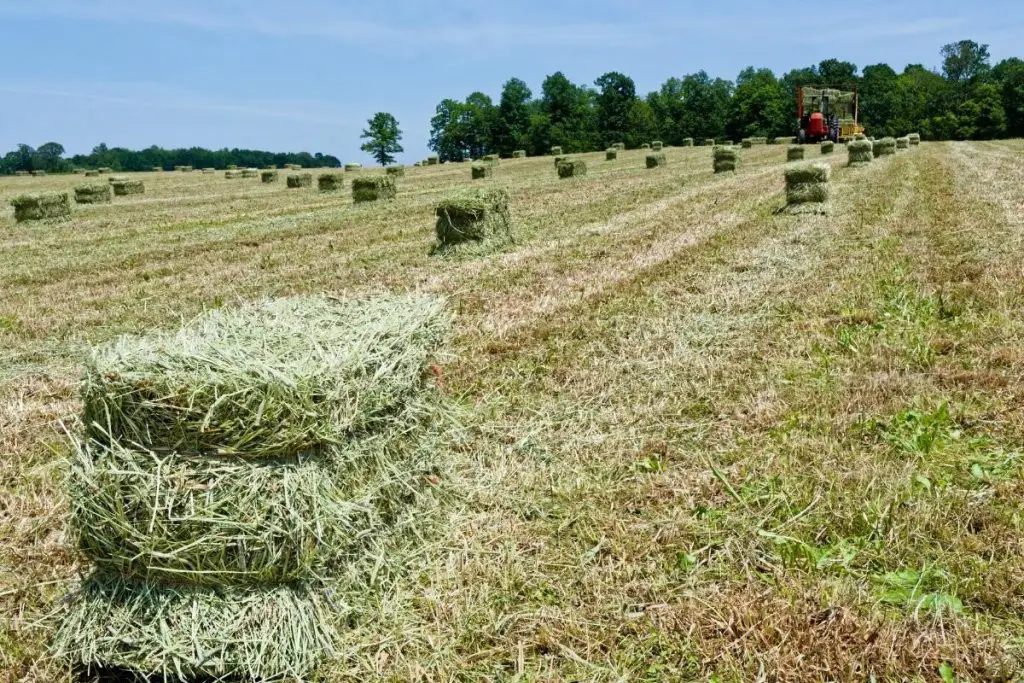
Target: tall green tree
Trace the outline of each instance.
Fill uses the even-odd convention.
[[[729,116],[726,128],[727,134],[735,139],[752,136],[763,137],[772,137],[792,133],[795,126],[795,112],[788,112],[787,107],[789,100],[784,87],[778,80],[770,69],[757,69],[749,67],[741,72],[737,78],[736,87],[730,106]]]
[[[465,105],[453,99],[447,98],[437,105],[434,116],[431,120],[431,129],[428,147],[439,155],[441,161],[463,161],[468,153],[463,144],[460,128],[464,117]]]
[[[508,155],[518,149],[524,149],[530,146],[530,125],[532,92],[525,82],[514,77],[505,83],[499,100],[496,129],[494,133],[494,142],[497,154]]]
[[[972,83],[980,79],[984,79],[990,72],[990,56],[988,46],[979,44],[972,40],[963,40],[945,45],[941,49],[941,55],[943,59],[943,72],[947,79],[954,83]]]
[[[361,150],[371,155],[379,164],[384,165],[394,163],[395,159],[394,154],[400,153],[404,151],[400,143],[402,136],[398,121],[392,114],[385,112],[377,112],[368,121],[368,128],[364,129],[360,137],[368,141],[361,145]]]
[[[686,76],[682,80],[680,90],[682,101],[678,114],[680,138],[692,137],[697,140],[710,138],[723,139],[726,135],[726,124],[729,118],[730,106],[733,96],[733,83],[723,79],[711,79],[706,72],[700,71]]]
[[[580,152],[598,149],[598,135],[596,127],[595,98],[592,92],[585,88],[574,84],[559,71],[545,79],[542,85],[542,93],[540,111],[547,116],[548,129],[545,137],[551,145],[561,145],[566,152]]]
[[[494,136],[498,120],[498,112],[489,96],[481,92],[475,92],[466,98],[460,120],[461,144],[471,158],[479,158],[491,152],[496,147]]]
[[[1017,58],[1011,58],[1002,61],[994,67],[992,75],[994,80],[1000,89],[1002,103],[1006,118],[1006,133],[1012,137],[1024,137],[1024,60]]]
[[[631,113],[637,99],[635,84],[631,78],[619,72],[608,72],[596,79],[595,84],[598,88],[596,113],[598,133],[603,143],[609,145],[626,140],[629,129]]]

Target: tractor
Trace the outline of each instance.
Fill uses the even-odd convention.
[[[797,88],[797,99],[798,139],[800,143],[816,143],[826,140],[838,142],[851,138],[858,134],[863,134],[864,128],[858,124],[858,97],[855,89],[851,92],[829,87],[803,86]]]

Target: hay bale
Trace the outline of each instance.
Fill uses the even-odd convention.
[[[828,184],[832,167],[824,163],[818,164],[806,165],[788,169],[784,172],[787,204],[792,205],[811,203],[822,203],[828,200]]]
[[[164,169],[162,167],[158,166],[155,166],[151,168],[152,172],[163,172]]]
[[[830,140],[827,140],[820,143],[820,153],[823,155],[832,154],[834,151],[835,143]]]
[[[643,143],[639,146],[641,150],[650,150],[650,144],[648,143]]]
[[[471,171],[471,178],[475,180],[480,179],[485,179],[493,176],[493,166],[486,164],[473,164]]]
[[[863,140],[854,140],[847,144],[848,156],[848,165],[854,167],[871,163],[874,157],[873,150],[873,143],[865,139]]]
[[[908,137],[910,146],[918,146],[921,142],[921,138],[919,133],[912,133],[908,135]]]
[[[278,178],[278,171],[274,170],[263,170],[260,175],[262,183],[267,184],[273,183],[277,182]]]
[[[799,142],[798,138],[794,136],[780,136],[772,139],[772,144],[780,144],[793,145]]]
[[[230,164],[226,166],[227,171],[228,170],[238,170],[239,167],[235,164]]]
[[[127,176],[117,175],[113,175],[108,177],[108,183],[112,184],[118,182],[125,182],[131,179]]]
[[[402,165],[393,165],[385,168],[385,173],[390,176],[397,177],[405,177],[405,167]]]
[[[744,149],[749,149],[751,148],[753,144],[750,138],[745,138],[741,140],[741,147]]]
[[[717,146],[713,148],[713,166],[715,174],[730,171],[736,171],[739,163],[739,153],[730,147]]]
[[[417,161],[413,163],[413,167],[420,167],[424,164],[420,161]]]
[[[525,150],[516,150],[512,152],[512,158],[517,159],[526,158],[527,154]]]
[[[100,174],[98,170],[88,170],[83,174],[87,177],[96,177]]]
[[[896,138],[886,137],[873,142],[873,153],[876,158],[883,156],[896,155],[897,143]]]
[[[479,243],[490,240],[511,241],[511,224],[508,206],[509,198],[507,191],[500,189],[477,189],[459,191],[441,201],[435,208],[437,245],[436,249],[443,250],[469,242]]]
[[[113,191],[110,183],[106,184],[94,183],[96,184],[79,185],[74,188],[74,194],[76,203],[85,204],[108,203],[112,201]]]
[[[190,165],[182,165],[179,170],[182,172],[187,172],[185,173],[191,172],[193,171],[193,167]]]
[[[704,146],[707,146],[714,147],[716,143],[714,138],[708,138],[704,140]]]
[[[302,170],[302,167],[303,168],[301,164],[286,164],[285,167],[288,170]]]
[[[23,170],[17,170],[15,173],[16,176],[22,177],[31,175],[29,171]]]
[[[312,183],[312,174],[308,173],[302,174],[292,174],[287,176],[286,181],[287,187],[293,189],[298,188],[311,187]]]
[[[224,175],[226,179],[238,179],[243,177],[242,171],[236,170],[226,170]]]
[[[659,140],[655,140],[657,141],[652,141],[651,146],[651,150],[657,152],[663,150],[663,143]]]
[[[605,160],[610,161],[617,160],[618,156],[618,149],[613,147],[606,150],[606,155]]]
[[[143,181],[139,180],[126,180],[117,182],[110,184],[113,190],[114,196],[125,196],[143,194],[145,190]]]
[[[112,169],[108,167],[101,167],[97,169],[97,170],[99,174],[108,174],[112,172]],[[177,170],[181,167],[176,167],[176,171]]]
[[[787,160],[788,162],[805,160],[805,148],[801,145],[793,145],[787,148]]]
[[[427,157],[423,164],[428,166],[439,165],[440,161],[439,155],[433,154]]]
[[[361,164],[353,162],[344,164],[344,172],[357,172],[361,170]]]
[[[554,166],[557,170],[558,165],[563,161],[567,159],[569,157],[563,156],[555,156],[554,159]]]
[[[498,154],[490,154],[483,156],[482,161],[489,164],[496,165],[500,163],[500,158]]]
[[[393,176],[384,175],[358,178],[354,179],[352,185],[353,203],[360,203],[394,199],[397,194],[397,186]]]
[[[332,173],[320,174],[317,181],[318,183],[318,188],[320,192],[328,192],[337,191],[343,189],[344,181],[344,177],[342,174]]]
[[[57,218],[69,218],[71,214],[71,204],[67,193],[47,193],[43,194],[22,195],[11,198],[10,203],[14,209],[15,218],[16,222]]]
[[[260,171],[258,168],[246,168],[241,171],[241,178],[255,178],[259,177]]]
[[[910,141],[909,137],[904,137],[896,138],[896,148],[899,150],[904,150],[909,149],[910,145]]]
[[[612,145],[612,147],[613,147],[619,151],[625,151],[626,148],[625,143],[621,142],[617,142]]]
[[[587,172],[586,164],[582,159],[564,158],[557,164],[557,171],[559,178],[564,179],[574,177],[585,176]]]
[[[662,152],[659,152],[646,155],[646,168],[651,169],[667,165],[666,155]]]
[[[682,146],[685,147],[693,147],[694,145],[694,139],[689,137],[688,138],[684,138],[682,141]]]
[[[32,176],[41,177],[47,176],[47,172],[44,170],[34,170],[31,172]]]
[[[768,145],[768,137],[752,137],[748,138],[752,145]]]
[[[552,146],[550,149],[550,154],[556,156],[563,155],[563,150],[561,146]]]
[[[216,171],[216,169],[212,167],[206,167],[201,170],[202,174],[214,174]]]

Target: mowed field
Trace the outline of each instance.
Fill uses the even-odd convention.
[[[378,610],[350,626],[324,680],[461,680],[974,681],[1019,680],[1024,667],[1024,142],[929,143],[858,169],[847,169],[845,148],[821,159],[834,169],[829,215],[781,214],[786,146],[744,149],[737,174],[712,175],[709,148],[667,149],[668,167],[647,171],[641,151],[626,151],[613,162],[588,154],[589,176],[559,181],[550,158],[503,160],[491,180],[471,182],[468,163],[408,169],[395,202],[352,206],[349,187],[333,195],[254,180],[193,173],[145,173],[146,195],[75,208],[71,221],[15,224],[7,199],[25,191],[70,190],[82,177],[0,178],[0,682],[64,680],[44,657],[53,611],[87,566],[67,543],[61,486],[64,425],[75,428],[79,363],[87,344],[182,322],[206,309],[265,296],[327,292],[346,295],[415,290],[448,296],[456,330],[442,365],[444,388],[464,409],[464,429],[451,446],[452,499],[447,527]],[[431,258],[435,202],[455,187],[475,184],[508,188],[517,243],[490,255]]]

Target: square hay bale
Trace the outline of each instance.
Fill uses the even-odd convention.
[[[429,166],[438,165],[440,164],[440,159],[438,154],[432,154],[427,157],[424,164]]]
[[[230,164],[226,166],[227,171],[228,170],[238,170],[239,167],[235,164]]]
[[[646,155],[646,168],[651,169],[667,165],[666,155],[662,152],[658,152]]]
[[[298,164],[286,164],[285,167],[288,170],[302,170],[302,165]]]
[[[873,152],[875,157],[893,155],[896,153],[897,145],[896,139],[891,137],[886,137],[873,142]]]
[[[397,194],[397,186],[393,176],[378,176],[355,178],[352,183],[352,194],[354,203],[360,203],[394,199]]]
[[[787,150],[787,161],[791,162],[804,160],[805,156],[805,148],[801,145],[790,145]]]
[[[238,179],[243,177],[242,171],[236,169],[234,170],[226,170],[224,175],[226,179]]]
[[[143,181],[139,180],[125,180],[120,182],[110,183],[115,196],[125,196],[143,194],[145,190]]]
[[[796,167],[788,169],[784,172],[787,204],[792,205],[811,203],[824,203],[828,198],[828,184],[830,179],[831,167],[826,164],[822,163]]]
[[[741,140],[741,147],[744,149],[750,149],[753,145],[753,144],[750,138],[745,138]]]
[[[260,170],[256,168],[246,168],[241,171],[241,178],[255,178],[259,177]]]
[[[910,146],[918,146],[921,142],[921,138],[919,133],[912,133],[907,136],[909,141]]]
[[[385,168],[385,174],[395,177],[404,177],[405,173],[405,167],[402,165],[393,165]]]
[[[180,167],[180,171],[188,173],[193,171],[193,167],[190,165],[184,165]]]
[[[739,163],[739,153],[730,147],[717,146],[713,148],[713,166],[715,174],[725,172],[736,171]]]
[[[612,145],[612,147],[613,147],[619,151],[625,151],[626,148],[625,143],[621,142],[617,142]]]
[[[896,146],[898,150],[902,150],[909,149],[910,145],[910,141],[909,137],[901,137],[896,139]]]
[[[511,241],[511,224],[509,212],[509,195],[504,189],[476,189],[459,191],[442,200],[435,208],[437,244],[435,250],[449,249],[468,242],[479,243],[492,240]]]
[[[500,162],[500,158],[498,154],[488,154],[483,157],[482,161],[489,164],[496,165]]]
[[[564,158],[557,166],[557,171],[559,178],[563,179],[567,178],[585,176],[587,172],[586,164],[582,159]]]
[[[772,144],[780,144],[793,145],[799,142],[796,136],[781,136],[773,138]]]
[[[704,146],[708,146],[713,147],[715,146],[716,142],[714,138],[708,138],[704,140]]]
[[[31,175],[29,171],[23,170],[19,170],[15,172],[16,177],[17,176],[21,176],[22,177]]]
[[[751,137],[749,139],[753,145],[767,145],[768,141],[768,137]]]
[[[158,166],[154,166],[153,168],[152,166],[152,172],[163,172],[164,169],[162,167]]]
[[[563,154],[563,150],[561,146],[552,146],[550,149],[550,154],[554,156],[558,156]]]
[[[820,151],[822,155],[832,154],[834,151],[835,143],[830,140],[827,140],[820,143]]]
[[[203,174],[215,174],[216,170],[215,168],[211,167],[206,167],[201,170],[202,175]]]
[[[85,204],[108,203],[112,201],[113,191],[110,184],[93,183],[74,187],[74,194],[76,203]]]
[[[260,175],[262,183],[267,184],[273,183],[277,182],[279,174],[277,170],[263,170]]]
[[[558,165],[563,161],[567,159],[569,157],[563,156],[555,156],[554,159],[554,166],[557,170]]]
[[[685,147],[693,147],[694,145],[694,140],[691,136],[682,140],[682,146]]]
[[[112,172],[112,169],[108,167],[101,167],[97,169],[97,170],[99,174],[108,174]],[[176,167],[176,170],[178,170],[182,167]]]
[[[311,187],[312,183],[312,174],[308,173],[302,174],[292,174],[287,176],[286,181],[287,187],[293,189],[298,188]]]
[[[129,176],[117,175],[113,175],[108,177],[108,183],[112,184],[118,182],[124,182],[130,180]]]
[[[362,167],[361,164],[353,162],[348,163],[344,164],[344,172],[356,172],[360,171]]]
[[[650,144],[648,143],[643,143],[639,146],[641,150],[650,150]]]
[[[873,150],[873,143],[866,139],[861,140],[854,140],[847,144],[848,156],[848,165],[853,167],[860,166],[871,163],[874,157]]]
[[[618,149],[613,147],[606,150],[605,157],[605,161],[610,161],[617,160],[618,156]]]
[[[424,164],[420,161],[417,161],[413,163],[413,167],[415,167],[417,168],[422,166]]]
[[[83,174],[87,177],[96,177],[100,174],[98,170],[88,170]]]
[[[46,176],[47,172],[44,170],[34,170],[31,172],[32,176],[41,177]]]
[[[320,174],[317,181],[318,183],[318,188],[320,192],[328,192],[337,191],[343,189],[344,179],[343,174],[333,173]]]
[[[651,141],[651,150],[656,152],[663,150],[663,144],[661,140]]]
[[[68,193],[47,193],[43,194],[22,195],[11,198],[10,203],[14,209],[15,218],[16,222],[57,218],[69,218],[71,214],[71,206]]]
[[[486,164],[473,164],[471,170],[471,178],[475,180],[480,179],[485,179],[493,176],[493,166]]]
[[[527,154],[525,150],[516,150],[512,152],[512,158],[517,159],[526,158]]]

